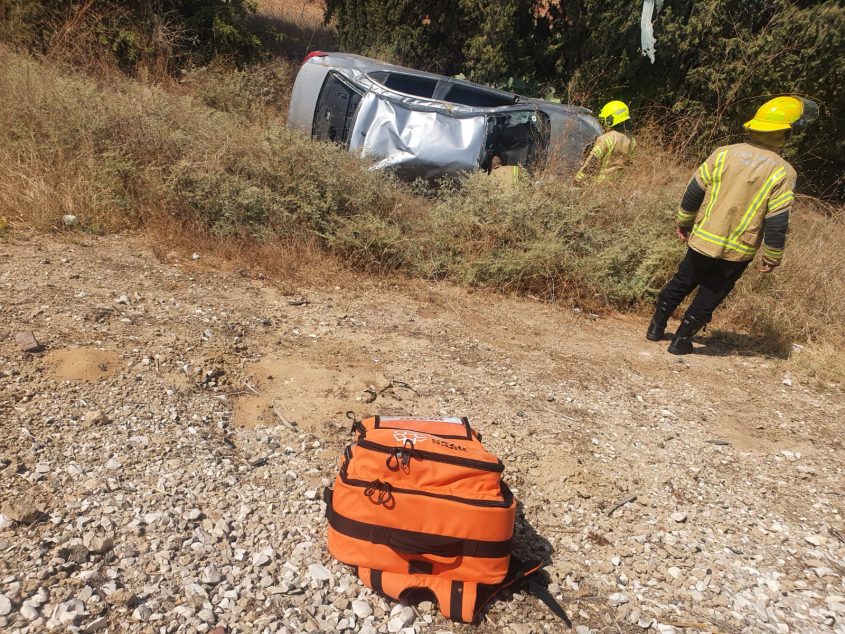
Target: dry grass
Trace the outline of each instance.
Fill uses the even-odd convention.
[[[337,50],[337,36],[333,28],[323,23],[324,3],[320,0],[259,0],[257,13],[252,23],[266,33],[278,34],[280,38],[273,35],[265,39],[265,48],[275,55],[300,60],[310,51],[319,50]]]
[[[649,310],[652,296],[671,275],[684,250],[673,234],[675,208],[693,168],[665,147],[656,129],[638,131],[639,152],[631,169],[620,180],[597,187],[578,188],[550,171],[518,190],[501,190],[479,173],[457,186],[419,193],[384,174],[374,173],[341,149],[288,132],[282,123],[287,76],[276,67],[234,72],[213,69],[182,84],[177,94],[123,79],[100,81],[0,49],[0,215],[16,229],[63,231],[62,216],[71,213],[79,218],[78,230],[97,232],[143,229],[163,253],[175,248],[213,253],[248,276],[266,275],[296,283],[330,281],[348,268],[458,281],[468,285],[530,294],[543,299],[597,309]],[[786,356],[795,342],[805,347],[795,362],[823,380],[845,380],[845,362],[836,353],[845,342],[845,238],[842,209],[826,208],[816,200],[798,198],[784,267],[768,277],[750,269],[717,317],[713,329],[751,332],[753,345]]]

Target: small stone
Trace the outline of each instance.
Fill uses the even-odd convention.
[[[320,564],[310,564],[308,570],[309,575],[313,580],[320,581],[328,581],[331,577],[331,572],[324,566]]]
[[[31,524],[42,519],[46,516],[44,509],[39,506],[34,504],[32,500],[24,499],[20,499],[13,502],[9,502],[3,505],[2,510],[2,515],[10,520],[23,524]]]
[[[20,332],[16,334],[16,344],[21,351],[28,353],[32,353],[40,351],[42,348],[31,331],[24,332]]]
[[[84,416],[84,422],[88,424],[103,424],[109,422],[108,416],[104,414],[101,410],[93,410],[88,412]]]
[[[351,607],[353,612],[358,619],[364,619],[373,614],[372,608],[368,602],[358,599],[352,601]]]
[[[306,499],[311,500],[312,500],[316,499],[317,495],[317,491],[315,490],[307,490],[304,495]]]
[[[618,556],[613,556],[611,559],[611,563],[615,566],[617,566],[621,565],[621,558]]]
[[[826,539],[824,536],[816,534],[806,534],[805,537],[805,541],[810,544],[814,546],[821,547],[826,543]]]
[[[12,608],[11,601],[5,594],[0,594],[0,616],[5,616],[10,613]]]
[[[402,623],[403,627],[410,625],[416,619],[416,614],[413,608],[409,606],[404,606],[399,613],[398,617],[402,619]]]
[[[592,634],[593,630],[587,626],[583,625],[578,625],[575,629],[576,634]]]
[[[394,617],[388,621],[387,628],[388,632],[394,634],[400,632],[404,626],[401,617]]]
[[[77,216],[70,214],[65,214],[62,218],[63,223],[65,227],[72,227],[77,225],[78,221]]]
[[[252,560],[253,566],[258,567],[264,566],[270,562],[274,554],[274,550],[268,546],[253,555]]]
[[[146,605],[142,604],[133,611],[132,616],[135,620],[144,622],[148,621],[152,614],[152,610]]]
[[[686,522],[687,518],[687,514],[683,512],[679,511],[672,513],[670,517],[674,521],[678,523],[682,523]]]
[[[113,548],[113,538],[106,536],[96,535],[91,538],[86,545],[90,552],[97,554],[103,554],[109,551]],[[84,536],[82,541],[85,541]]]
[[[111,459],[106,462],[105,468],[111,470],[118,470],[122,467],[122,463],[118,460],[114,458]]]
[[[611,604],[615,606],[621,605],[629,602],[629,597],[622,593],[613,593],[609,595],[608,599]]]
[[[681,576],[681,572],[680,568],[673,566],[668,568],[667,572],[669,576],[673,579],[677,579]]]
[[[221,575],[213,566],[209,566],[204,568],[200,578],[200,582],[207,585],[217,585],[221,580]]]
[[[30,603],[29,601],[24,601],[20,609],[20,615],[28,621],[33,621],[39,618],[40,614],[38,608]]]
[[[96,619],[87,625],[82,631],[85,634],[92,634],[96,632],[106,628],[107,624],[107,618],[103,616]]]

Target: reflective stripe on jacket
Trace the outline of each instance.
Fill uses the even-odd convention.
[[[598,175],[596,180],[600,182],[605,180],[609,175],[621,171],[628,163],[636,147],[636,141],[615,130],[611,130],[597,138],[590,152],[581,169],[576,176],[577,181],[584,181],[591,172],[598,168]]]
[[[789,212],[793,201],[796,173],[792,166],[773,150],[756,144],[741,143],[717,148],[693,175],[696,182],[705,192],[701,206],[696,209],[679,209],[677,219],[679,227],[692,227],[688,243],[691,248],[710,257],[735,261],[751,260],[762,244],[764,262],[777,266],[782,258]]]

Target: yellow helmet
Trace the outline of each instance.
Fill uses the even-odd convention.
[[[630,119],[628,106],[622,101],[615,100],[609,102],[603,106],[598,116],[599,120],[608,127],[613,127],[621,123]]]
[[[771,132],[785,130],[795,130],[818,118],[818,106],[812,101],[792,96],[772,98],[760,107],[753,118],[744,124],[745,130],[761,132]]]

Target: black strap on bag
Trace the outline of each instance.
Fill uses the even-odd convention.
[[[502,583],[493,585],[479,584],[475,613],[476,618],[493,599],[504,590],[508,588],[522,588],[539,599],[570,628],[572,627],[571,621],[562,606],[556,601],[547,588],[537,580],[535,575],[542,569],[543,563],[537,560],[524,562],[511,555],[510,565],[507,576]]]
[[[573,627],[571,621],[561,605],[555,599],[547,588],[534,579],[529,578],[525,580],[524,585],[527,586],[527,591],[535,596],[547,606],[551,612],[561,619],[569,628]]]

